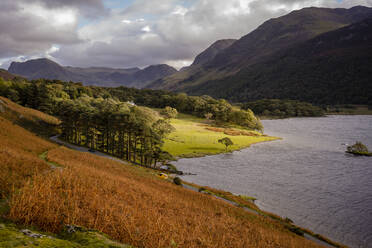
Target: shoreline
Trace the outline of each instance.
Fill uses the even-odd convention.
[[[182,183],[188,186],[183,188],[185,188],[205,194],[210,195],[218,199],[223,200],[232,205],[238,207],[242,208],[251,213],[254,214],[265,217],[278,222],[290,231],[297,235],[298,235],[322,245],[329,247],[346,248],[347,246],[339,243],[328,238],[320,234],[314,232],[306,228],[296,225],[293,221],[288,218],[277,215],[276,214],[262,209],[255,204],[256,198],[243,195],[237,195],[228,191],[220,190],[207,186],[202,186],[182,180]]]

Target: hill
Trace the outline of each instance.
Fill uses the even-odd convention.
[[[41,138],[0,116],[0,160],[2,164],[0,171],[0,192],[1,202],[7,205],[1,213],[7,219],[23,225],[30,225],[62,236],[64,224],[84,225],[90,232],[93,228],[109,235],[116,240],[138,247],[307,247],[320,247],[320,246],[291,232],[282,223],[263,216],[256,215],[208,195],[189,190],[157,177],[143,169],[88,153],[78,152],[59,146]],[[107,247],[96,243],[88,247]],[[51,167],[50,163],[59,166],[58,169]],[[4,231],[4,224],[0,228]],[[18,238],[17,231],[13,230]]]
[[[280,66],[282,61],[278,59],[278,53],[285,51],[290,52],[294,47],[298,47],[302,44],[322,34],[336,30],[361,21],[372,16],[372,9],[365,7],[359,6],[354,8],[346,9],[307,8],[293,12],[287,15],[277,18],[269,20],[247,35],[235,42],[229,47],[219,52],[212,60],[183,77],[179,76],[180,72],[168,77],[164,78],[149,86],[153,88],[185,92],[198,95],[205,94],[209,94],[216,97],[224,97],[236,101],[252,100],[262,98],[280,98],[289,97],[279,94],[274,96],[260,95],[250,96],[255,93],[248,94],[247,92],[262,84],[263,80],[267,85],[268,80],[262,79],[258,81],[254,79],[257,74],[264,75],[267,71],[259,71],[265,69],[264,63],[270,60],[273,65],[276,60],[276,66]],[[301,69],[302,73],[312,74],[313,68],[302,69],[293,63],[294,71]],[[281,72],[284,78],[292,78],[291,71],[284,70]],[[253,85],[245,87],[247,90],[243,92],[239,91],[240,88],[236,85]],[[349,51],[354,49],[358,50],[357,44],[349,46]],[[298,56],[302,56],[299,48],[295,48]],[[335,68],[342,75],[344,70]],[[330,102],[338,102],[333,97]],[[329,43],[334,45],[336,50],[338,45],[334,43]],[[334,54],[329,53],[330,60]],[[270,78],[270,80],[276,80],[275,76]],[[306,84],[311,84],[316,83],[307,81]],[[315,90],[318,85],[312,85]],[[301,100],[310,100],[308,99],[298,98]],[[327,42],[327,39],[321,42]],[[241,76],[243,73],[246,77]]]
[[[0,78],[1,78],[7,81],[10,80],[14,80],[18,78],[22,79],[21,78],[20,76],[9,73],[7,70],[1,69],[0,70]]]
[[[25,61],[27,62],[12,62],[8,70],[10,73],[14,73],[23,76],[28,79],[37,79],[41,78],[50,79],[56,79],[64,81],[69,81],[82,82],[87,85],[108,86],[128,86],[140,88],[149,83],[160,78],[170,75],[178,71],[174,68],[164,64],[158,65],[153,65],[143,69],[136,68],[120,69],[100,67],[82,68],[78,67],[62,66],[51,60],[44,58]]]
[[[0,96],[0,116],[7,119],[7,120],[11,121],[15,124],[19,125],[32,132],[36,133],[40,135],[49,136],[57,133],[56,128],[59,125],[60,121],[56,118],[52,116],[46,114],[37,110],[32,109],[23,107],[13,102],[7,98]]]

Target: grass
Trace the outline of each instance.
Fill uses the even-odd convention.
[[[253,215],[245,210],[204,194],[185,189],[148,173],[143,168],[127,165],[88,153],[83,153],[57,146],[14,124],[10,121],[0,117],[0,181],[1,199],[5,199],[7,204],[5,218],[17,224],[36,227],[42,231],[54,233],[57,239],[66,224],[78,225],[104,233],[121,243],[128,244],[137,247],[206,247],[321,247],[315,243],[293,234],[282,224],[266,217]],[[62,170],[51,170],[49,165],[39,157],[40,153],[48,161],[64,166]],[[77,237],[67,241],[81,245],[78,240],[85,239]],[[93,243],[91,247],[105,247]]]
[[[171,120],[171,124],[176,130],[169,135],[165,141],[163,148],[174,156],[179,157],[194,157],[217,154],[226,152],[224,145],[218,143],[218,140],[225,137],[229,137],[233,141],[234,145],[228,147],[228,151],[240,150],[256,143],[275,140],[279,138],[274,137],[264,136],[257,132],[249,131],[237,128],[217,128],[205,123],[205,120],[182,114],[179,114],[179,118]],[[250,133],[258,136],[238,135],[236,133]]]

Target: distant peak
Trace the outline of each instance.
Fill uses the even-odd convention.
[[[22,62],[12,62],[10,66],[14,65],[15,64],[31,64],[42,63],[46,63],[57,64],[57,65],[59,64],[47,58],[36,58],[38,59],[33,59]]]
[[[177,71],[176,70],[176,69],[166,64],[154,64],[156,65],[151,65],[144,68],[143,70],[154,69],[158,68],[158,69],[162,68],[160,69],[169,69]]]

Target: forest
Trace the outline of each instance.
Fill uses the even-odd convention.
[[[257,100],[259,101],[247,102],[241,105],[243,109],[250,109],[256,114],[260,116],[271,117],[283,118],[294,117],[313,117],[324,116],[324,110],[319,107],[306,102],[304,102],[293,100],[268,99],[267,99]]]
[[[260,121],[250,109],[242,110],[233,106],[224,100],[217,100],[207,96],[196,97],[183,94],[176,94],[163,91],[141,90],[122,87],[116,88],[106,88],[90,86],[84,86],[80,83],[66,82],[55,80],[44,80],[44,79],[29,81],[22,79],[7,81],[0,79],[0,95],[8,98],[17,103],[58,117],[61,121],[60,127],[61,131],[60,137],[71,143],[88,147],[92,150],[101,151],[128,161],[146,166],[156,167],[158,163],[173,159],[170,154],[162,150],[163,139],[173,130],[168,117],[162,110],[162,115],[150,108],[164,109],[190,114],[212,120],[219,124],[238,125],[248,129],[261,131],[263,127]]]

